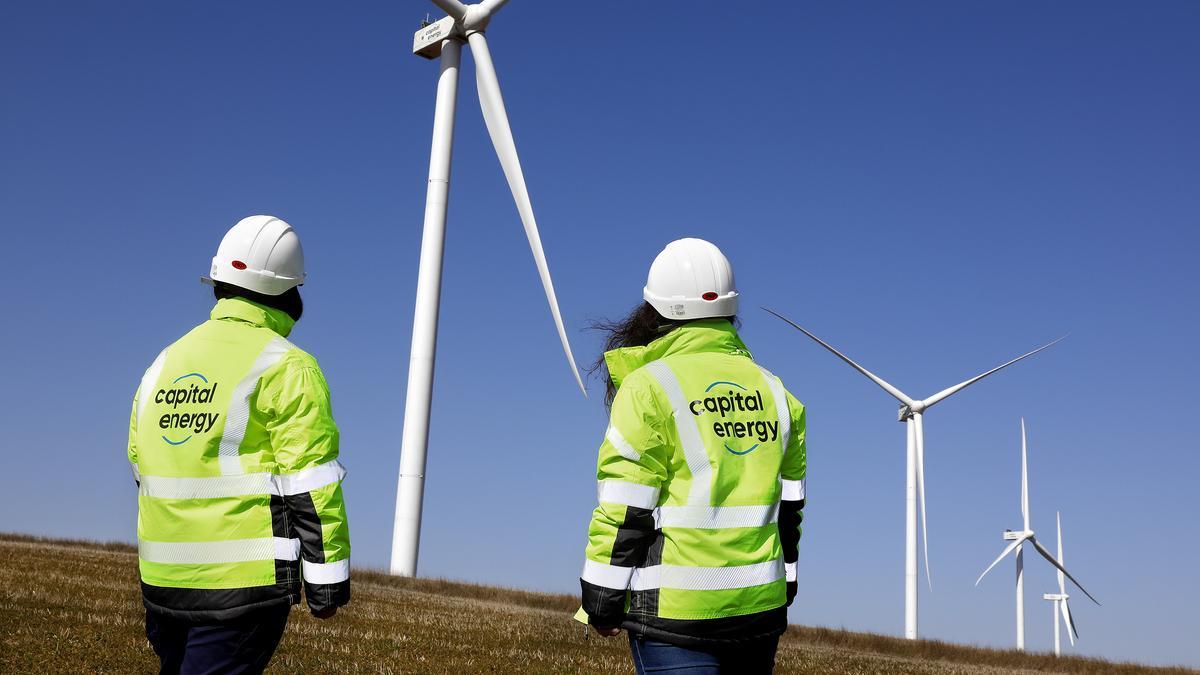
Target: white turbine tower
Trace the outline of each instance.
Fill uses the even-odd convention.
[[[924,448],[923,415],[928,408],[970,385],[1000,370],[1047,348],[1064,339],[1060,337],[1052,342],[1020,356],[975,377],[943,390],[923,400],[913,399],[895,387],[864,368],[801,326],[772,310],[764,309],[799,330],[874,382],[900,402],[899,421],[905,422],[907,427],[905,587],[905,637],[912,640],[918,638],[917,585],[917,503],[919,494],[922,535],[927,581],[932,590],[928,556],[924,480]]]
[[[1027,541],[1031,543],[1036,551],[1076,585],[1086,596],[1098,605],[1100,604],[1037,540],[1030,524],[1027,460],[1027,450],[1025,426],[1023,417],[1021,423],[1022,438],[1021,485],[1021,510],[1023,521],[1023,530],[1019,531],[1006,530],[1003,534],[1003,539],[1011,542],[994,562],[986,568],[976,581],[976,587],[985,575],[1005,557],[1015,550],[1016,576],[1016,607],[1017,649],[1025,650],[1023,575],[1024,571],[1023,560],[1023,544]]]
[[[1059,592],[1042,594],[1044,599],[1052,602],[1052,620],[1054,624],[1054,652],[1057,657],[1061,652],[1061,643],[1059,619],[1060,615],[1067,628],[1068,637],[1073,647],[1078,635],[1068,604],[1069,596],[1066,591],[1064,575],[1060,569],[1057,573]],[[1064,564],[1061,521],[1061,514],[1056,512],[1057,532],[1057,560],[1060,566]]]
[[[390,570],[394,574],[412,576],[416,574],[433,377],[456,97],[462,43],[467,42],[475,59],[478,95],[484,120],[515,201],[566,357],[579,387],[586,394],[563,324],[496,74],[484,32],[490,19],[508,0],[488,0],[468,6],[456,0],[433,0],[448,16],[419,30],[414,36],[414,53],[429,59],[440,58],[429,173],[411,347]]]

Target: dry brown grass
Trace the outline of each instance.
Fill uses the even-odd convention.
[[[355,570],[352,604],[331,621],[319,622],[297,607],[271,671],[318,673],[633,673],[625,640],[585,639],[583,629],[569,618],[578,602],[573,596],[536,593],[439,580],[399,579],[378,572]],[[0,657],[0,673],[155,672],[158,664],[144,637],[134,548],[126,544],[54,540],[0,533]],[[971,674],[1029,672],[1090,673],[1195,673],[1184,669],[1159,669],[1087,659],[1028,654],[825,629],[793,626],[781,642],[777,673],[956,673]]]

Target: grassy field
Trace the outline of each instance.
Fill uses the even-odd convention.
[[[284,641],[271,666],[273,672],[334,673],[633,673],[625,639],[584,638],[584,628],[570,619],[578,600],[571,596],[535,593],[444,581],[399,579],[375,572],[355,570],[352,604],[333,619],[322,623],[295,607]],[[116,673],[157,671],[157,662],[143,635],[143,611],[138,591],[135,549],[127,545],[51,540],[0,533],[0,659],[0,673]],[[913,642],[869,634],[793,626],[780,644],[777,673],[1001,673],[1024,672],[1097,673],[1195,673],[1184,669],[1157,669],[1078,658],[1064,658],[967,647],[932,641]]]

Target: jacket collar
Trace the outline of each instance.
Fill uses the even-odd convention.
[[[609,373],[615,385],[619,388],[623,379],[635,370],[656,360],[676,354],[710,352],[751,356],[747,348],[730,322],[724,319],[707,319],[690,322],[643,346],[627,347],[606,352],[604,356]]]
[[[210,316],[211,320],[228,320],[241,321],[256,326],[268,328],[283,337],[287,337],[295,325],[295,321],[285,312],[256,303],[240,297],[220,299],[212,310]]]

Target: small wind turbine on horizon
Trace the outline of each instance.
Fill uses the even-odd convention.
[[[1052,620],[1054,624],[1054,652],[1057,657],[1061,654],[1061,643],[1059,619],[1060,615],[1067,628],[1068,639],[1073,647],[1078,635],[1068,604],[1069,595],[1066,593],[1064,574],[1061,570],[1057,570],[1057,579],[1059,589],[1058,593],[1047,593],[1042,595],[1044,599],[1052,602]],[[1056,511],[1057,535],[1057,560],[1060,566],[1064,564],[1062,537],[1061,514]]]
[[[1030,524],[1026,434],[1024,418],[1021,418],[1021,511],[1023,522],[1023,531],[1004,530],[1003,539],[1011,542],[993,562],[983,572],[976,581],[976,587],[985,575],[1009,554],[1015,551],[1016,577],[1016,606],[1017,650],[1025,650],[1024,604],[1023,585],[1024,585],[1023,544],[1027,541],[1032,544],[1035,550],[1060,572],[1060,587],[1065,591],[1061,576],[1064,575],[1095,603],[1101,605],[1066,569],[1061,562],[1057,560],[1037,540]]]
[[[1065,338],[1064,336],[972,378],[945,389],[923,400],[913,399],[895,387],[864,368],[801,326],[765,306],[763,309],[800,331],[871,380],[900,402],[899,421],[907,423],[906,493],[905,616],[905,637],[912,640],[918,638],[917,583],[917,499],[919,494],[921,525],[921,539],[924,546],[924,556],[927,581],[932,591],[932,585],[928,557],[924,479],[924,442],[923,415],[930,407],[961,390],[998,371],[1052,346]]]
[[[432,391],[455,112],[462,44],[468,43],[475,60],[478,96],[486,125],[525,230],[563,350],[579,388],[587,394],[567,338],[495,70],[484,32],[493,16],[508,0],[488,0],[467,6],[458,0],[431,0],[449,15],[436,22],[424,24],[414,37],[414,53],[428,59],[440,59],[427,192],[414,316],[390,567],[391,574],[415,576],[417,564]]]

